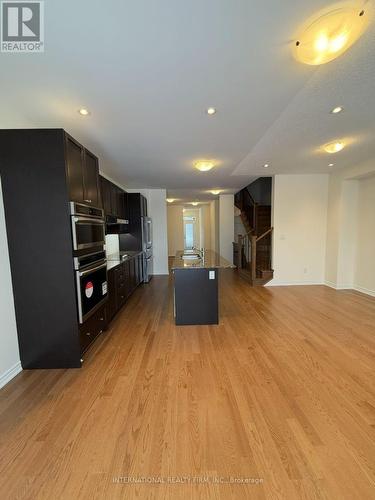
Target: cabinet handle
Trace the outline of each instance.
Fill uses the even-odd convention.
[[[85,199],[84,201],[88,203],[92,203],[92,200]]]
[[[89,332],[86,333],[87,336],[91,336],[91,333]]]
[[[99,321],[104,321],[104,317],[103,317],[99,319],[101,320]]]

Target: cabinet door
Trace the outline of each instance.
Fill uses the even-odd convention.
[[[108,180],[101,176],[100,177],[100,191],[102,203],[105,215],[110,215],[111,213],[111,200],[109,184],[110,184]]]
[[[83,175],[84,197],[84,202],[89,204],[95,207],[102,207],[100,196],[99,181],[99,167],[98,158],[87,150],[85,148],[84,163]]]
[[[116,289],[115,270],[113,269],[108,272],[108,300],[107,304],[108,320],[109,322],[114,317],[117,311],[116,293]]]
[[[128,193],[124,191],[123,194],[123,219],[128,220],[129,220],[128,200]]]
[[[138,261],[138,257],[137,255],[134,259],[134,287],[137,287],[139,283],[139,268]]]
[[[131,291],[130,274],[130,260],[127,260],[124,264],[124,270],[125,290],[126,296],[127,298],[130,294],[132,290]]]
[[[121,189],[119,189],[118,194],[118,217],[122,219],[126,219],[127,218],[126,216],[125,201],[126,193]]]
[[[84,154],[83,147],[67,134],[66,136],[66,153],[67,175],[67,179],[70,201],[83,202],[84,200],[83,171],[84,169]]]
[[[134,258],[133,257],[130,261],[130,276],[131,290],[133,291],[136,286],[136,276],[135,265],[136,259]]]
[[[118,207],[119,203],[118,198],[118,190],[117,186],[112,183],[110,183],[110,188],[111,208],[111,215],[118,217]]]

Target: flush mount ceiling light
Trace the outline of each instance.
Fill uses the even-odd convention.
[[[90,115],[90,111],[88,109],[84,108],[80,108],[78,111],[78,113],[82,116],[86,116]]]
[[[327,166],[332,167],[334,166],[334,163],[331,163]]]
[[[193,206],[197,206],[199,202],[193,202],[191,203]]]
[[[206,111],[208,115],[214,115],[216,112],[216,108],[212,107],[209,107]]]
[[[294,55],[297,60],[303,63],[311,65],[318,65],[330,62],[338,57],[342,54],[359,39],[366,29],[369,23],[369,17],[363,9],[359,8],[353,2],[330,10],[325,9],[321,11],[308,21],[302,29],[294,44]]]
[[[331,110],[331,114],[337,114],[343,111],[343,107],[342,106],[338,106],[336,107]]]
[[[323,147],[326,152],[331,154],[339,152],[345,147],[345,144],[342,142],[334,142],[326,144],[324,147]]]
[[[195,167],[198,170],[202,172],[205,172],[210,170],[214,167],[214,163],[212,161],[204,160],[205,161],[200,161],[196,162]]]
[[[168,198],[165,200],[169,203],[172,203],[176,200],[172,198]]]
[[[214,195],[219,195],[221,191],[222,190],[211,190],[210,192]]]
[[[269,167],[269,163],[268,165],[267,163],[263,165],[264,168],[268,168]]]

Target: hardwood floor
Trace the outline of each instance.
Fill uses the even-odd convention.
[[[7,499],[256,499],[375,499],[375,300],[353,292],[339,292],[320,286],[301,287],[253,288],[240,280],[233,271],[224,271],[221,277],[221,322],[219,326],[176,327],[173,322],[172,291],[167,277],[158,277],[137,290],[120,314],[87,356],[81,370],[24,371],[0,392],[0,499]]]

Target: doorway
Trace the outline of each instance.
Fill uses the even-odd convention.
[[[199,248],[200,244],[200,239],[199,214],[199,210],[185,210],[183,217],[184,239],[184,250],[190,250],[194,248]]]

